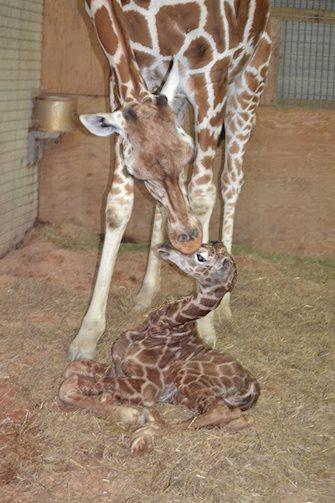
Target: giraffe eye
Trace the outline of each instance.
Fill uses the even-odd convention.
[[[197,261],[203,263],[201,262],[205,262],[207,261],[206,252],[202,253],[198,252],[196,255]]]

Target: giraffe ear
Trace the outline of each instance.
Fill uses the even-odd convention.
[[[116,112],[112,113],[106,113],[92,114],[80,115],[79,118],[82,124],[93,134],[97,136],[105,137],[115,133],[122,135],[124,134],[122,115],[120,112]]]

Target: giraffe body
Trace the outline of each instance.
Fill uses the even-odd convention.
[[[70,349],[70,358],[92,358],[98,340],[105,328],[105,314],[108,292],[118,248],[130,216],[133,203],[133,176],[143,180],[150,193],[160,203],[156,209],[151,246],[152,250],[163,238],[163,225],[166,215],[169,237],[174,247],[184,253],[192,253],[209,238],[209,224],[216,196],[212,167],[215,154],[224,126],[225,136],[225,157],[220,189],[225,206],[221,237],[231,252],[235,208],[243,181],[242,166],[245,148],[255,122],[255,115],[266,77],[272,45],[267,30],[269,11],[269,0],[86,0],[87,10],[94,24],[97,36],[111,66],[111,108],[119,110],[110,114],[98,114],[94,116],[83,116],[82,121],[91,132],[103,136],[115,132],[119,135],[116,145],[116,162],[112,187],[107,199],[105,240],[101,262],[92,300],[79,332]],[[137,306],[148,307],[159,285],[159,262],[151,250],[146,273],[137,301]],[[194,110],[194,148],[190,181],[186,191],[184,169],[190,159],[191,155],[180,155],[181,146],[190,143],[181,126],[189,102]],[[168,110],[175,114],[177,121],[171,119],[167,128],[162,107],[155,103],[154,93],[158,91],[168,97]],[[211,344],[215,344],[215,334],[211,317],[206,317],[200,321],[201,335]],[[230,314],[227,295],[223,304],[226,315]],[[140,143],[135,130],[142,132]],[[153,134],[157,130],[164,132],[158,135]]]
[[[259,384],[230,354],[216,351],[204,343],[198,335],[196,320],[204,316],[218,305],[225,293],[232,289],[235,281],[236,271],[234,261],[221,243],[216,242],[201,246],[200,251],[193,255],[186,256],[166,245],[160,247],[160,253],[162,257],[176,264],[184,271],[198,280],[197,292],[192,296],[167,304],[152,312],[137,330],[126,331],[112,346],[112,365],[103,365],[90,360],[79,360],[70,364],[65,372],[65,379],[60,388],[60,400],[67,405],[83,408],[108,415],[113,411],[122,410],[122,404],[151,407],[158,402],[166,402],[183,405],[207,418],[212,417],[213,411],[221,411],[214,424],[226,424],[236,420],[241,422],[240,413],[250,408],[257,400],[259,393]],[[161,418],[157,421],[157,412],[145,417],[134,414],[134,425],[142,427],[142,434],[136,436],[136,448],[143,443],[147,446],[148,440],[158,429],[168,429]],[[248,425],[243,419],[240,427]],[[141,426],[141,421],[149,423]],[[204,261],[197,262],[197,257]],[[208,426],[213,424],[204,422]]]

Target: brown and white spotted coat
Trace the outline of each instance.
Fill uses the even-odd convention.
[[[210,218],[215,201],[216,189],[213,179],[213,159],[224,125],[225,135],[225,160],[221,183],[221,191],[224,203],[222,238],[231,252],[235,206],[240,192],[243,176],[242,165],[245,147],[255,122],[255,113],[263,89],[270,56],[271,43],[267,30],[269,11],[269,0],[87,0],[87,10],[93,21],[98,38],[111,65],[111,108],[117,112],[81,117],[89,130],[98,135],[119,134],[116,149],[117,158],[112,187],[107,201],[105,242],[98,276],[90,307],[69,352],[72,358],[92,357],[98,340],[105,328],[105,311],[108,292],[116,256],[123,233],[130,217],[133,200],[133,176],[142,179],[155,199],[161,203],[156,209],[152,240],[152,248],[163,240],[164,207],[167,218],[169,238],[175,247],[185,253],[193,253],[202,241],[208,241]],[[149,306],[159,283],[159,261],[151,250],[145,278],[136,303],[140,306]],[[188,103],[194,108],[194,155],[186,149],[190,147],[189,137],[180,129]],[[211,318],[202,318],[201,333],[209,343],[215,343],[215,335]],[[192,156],[191,176],[186,197],[183,170]],[[169,105],[164,105],[161,98],[156,105],[153,93],[158,91],[167,96]],[[171,115],[166,120],[170,106],[175,112],[179,125]],[[230,313],[227,294],[224,301],[226,315]]]
[[[170,428],[194,427],[231,424],[236,429],[250,424],[250,418],[242,417],[241,412],[250,408],[258,400],[259,386],[256,380],[229,354],[216,351],[204,343],[198,335],[196,321],[217,307],[224,295],[233,288],[236,276],[236,268],[233,260],[221,242],[205,244],[194,255],[184,255],[169,245],[163,245],[158,249],[162,258],[173,263],[197,281],[197,290],[195,294],[167,304],[152,312],[138,329],[124,332],[112,347],[112,365],[103,365],[90,360],[81,360],[71,363],[65,371],[65,380],[61,386],[59,396],[62,404],[88,409],[97,413],[109,415],[123,422],[139,426],[141,418],[145,425],[135,433],[133,451],[144,449],[154,436]],[[184,405],[202,416],[185,422],[172,425],[165,424],[155,410],[143,415],[134,409],[124,408],[118,404],[152,406],[158,402],[166,402]]]

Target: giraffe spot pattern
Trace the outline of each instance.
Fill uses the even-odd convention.
[[[164,56],[169,56],[176,54],[184,42],[185,34],[190,33],[198,27],[200,18],[200,10],[199,6],[195,1],[187,4],[162,6],[156,16],[156,22],[160,52]]]
[[[205,193],[203,185],[212,183],[211,178],[202,178],[211,167],[220,130],[220,119],[223,114],[225,120],[227,157],[222,179],[222,189],[224,196],[235,198],[239,191],[242,178],[242,155],[251,130],[267,70],[270,51],[270,42],[266,30],[269,3],[264,0],[222,2],[211,0],[186,2],[181,5],[166,5],[157,10],[154,30],[148,21],[151,2],[142,0],[123,0],[124,13],[117,2],[98,2],[88,0],[100,42],[108,55],[116,82],[114,87],[118,100],[122,103],[136,101],[144,108],[144,100],[150,96],[140,70],[145,68],[146,83],[152,90],[166,74],[167,65],[165,58],[177,55],[180,50],[189,77],[181,90],[195,108],[195,129],[197,149],[190,188],[200,199]],[[225,354],[210,351],[199,339],[193,318],[196,314],[193,301],[188,299],[157,311],[142,328],[124,336],[124,344],[114,346],[113,355],[116,372],[129,371],[136,368],[136,363],[143,368],[143,377],[129,376],[113,377],[110,367],[108,377],[96,379],[93,375],[95,362],[89,364],[89,376],[69,376],[59,393],[64,399],[99,412],[99,404],[93,401],[96,396],[100,402],[107,392],[111,402],[124,399],[131,403],[151,404],[161,396],[171,396],[171,379],[184,380],[174,397],[175,403],[184,403],[198,411],[207,411],[218,398],[236,406],[247,408],[254,404],[259,394],[258,384],[246,370]],[[125,182],[127,175],[123,173],[121,187],[113,187],[115,199],[121,208],[132,195],[132,187]],[[210,289],[214,308],[226,291],[232,288],[233,284]],[[115,206],[107,210],[107,222],[111,225],[120,225],[120,217]],[[224,222],[223,229],[231,233],[232,225],[233,205],[227,206],[230,212]],[[210,308],[209,295],[205,300],[199,299],[198,317],[204,314],[203,306]],[[158,372],[152,372],[164,352],[164,368],[159,367]],[[207,277],[202,284],[209,289],[211,280]],[[111,18],[104,4],[108,5],[115,15]],[[137,58],[133,51],[135,42],[138,46]],[[142,149],[147,150],[148,145],[144,140]],[[147,155],[144,165],[153,157]],[[174,333],[173,341],[166,341]],[[202,204],[197,205],[203,211]]]

